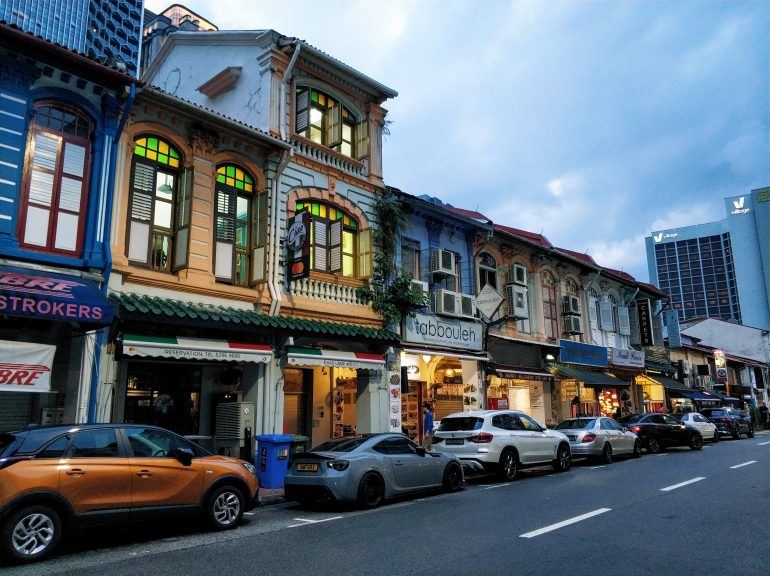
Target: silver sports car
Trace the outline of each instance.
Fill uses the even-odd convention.
[[[366,508],[376,507],[385,499],[411,492],[442,488],[451,491],[461,490],[465,483],[461,463],[451,454],[426,450],[402,434],[382,433],[340,438],[325,442],[295,457],[290,464],[285,480],[285,497],[305,504],[332,500],[355,502]]]
[[[621,455],[641,456],[641,443],[636,435],[614,420],[606,417],[581,417],[562,421],[554,428],[569,437],[571,451],[573,456],[586,456],[600,459],[607,464],[611,463],[614,456]]]

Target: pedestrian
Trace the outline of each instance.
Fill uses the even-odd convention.
[[[426,450],[430,450],[432,444],[433,430],[434,424],[432,407],[429,402],[425,402],[423,406],[423,446]]]
[[[613,418],[617,421],[622,417],[622,413],[620,405],[618,405],[615,411]]]
[[[759,411],[761,423],[763,428],[765,428],[768,421],[768,408],[764,402],[763,402],[761,406],[759,407]]]

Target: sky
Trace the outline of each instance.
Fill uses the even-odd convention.
[[[400,93],[387,103],[390,134],[384,142],[384,181],[414,195],[428,194],[456,206],[479,210],[495,222],[544,234],[555,245],[590,254],[603,266],[625,270],[644,282],[648,277],[643,237],[656,230],[723,219],[723,198],[768,185],[770,154],[768,135],[769,3],[765,1],[561,0],[324,0],[188,0],[182,3],[224,29],[274,29],[288,36],[297,36]],[[172,2],[146,0],[146,8],[158,12]]]

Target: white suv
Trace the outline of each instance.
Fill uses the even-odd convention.
[[[571,465],[571,452],[568,438],[562,433],[544,428],[528,415],[520,411],[504,410],[480,410],[452,414],[443,418],[433,437],[433,445],[443,452],[451,452],[461,460],[465,466],[477,471],[496,471],[506,480],[513,481],[521,467],[551,463],[556,471],[566,471]]]

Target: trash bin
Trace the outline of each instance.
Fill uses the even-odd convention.
[[[300,435],[291,435],[291,440],[290,459],[292,459],[298,454],[307,450],[307,443],[309,439],[308,437]]]
[[[260,487],[269,488],[279,488],[283,486],[287,467],[292,436],[283,434],[256,435],[257,445],[257,454],[255,463]]]

